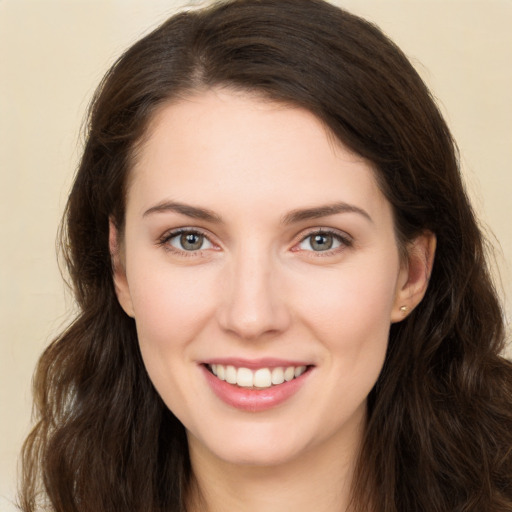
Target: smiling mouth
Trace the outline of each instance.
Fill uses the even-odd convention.
[[[269,368],[261,368],[254,370],[243,367],[236,367],[231,365],[213,364],[207,364],[207,369],[220,380],[239,387],[257,389],[267,389],[293,380],[301,376],[308,370],[309,366],[293,366]]]

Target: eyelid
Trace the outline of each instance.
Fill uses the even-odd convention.
[[[335,228],[319,227],[313,227],[302,231],[293,238],[291,252],[304,252],[311,253],[315,256],[327,256],[341,252],[348,247],[352,246],[354,242],[353,237],[344,231]],[[217,251],[221,249],[221,246],[208,231],[198,227],[186,226],[175,228],[165,231],[157,240],[157,245],[163,246],[167,251],[180,255],[189,256],[197,256],[204,252],[213,250]],[[206,249],[200,249],[196,251],[187,251],[181,250],[169,244],[169,240],[183,233],[189,233],[198,234],[205,237],[214,247]],[[317,234],[330,235],[340,241],[342,246],[330,250],[320,251],[309,251],[301,249],[297,246],[309,237]]]
[[[220,250],[220,245],[214,241],[212,235],[203,228],[183,226],[182,227],[170,229],[164,232],[157,240],[157,245],[162,246],[168,251],[179,255],[183,255],[188,257],[193,256],[197,256],[206,251],[216,250]],[[175,247],[168,243],[171,239],[184,233],[187,233],[201,235],[207,239],[213,247],[206,249],[200,249],[196,251],[185,251]]]
[[[293,245],[291,249],[294,252],[300,252],[313,253],[314,256],[327,256],[338,253],[353,245],[354,241],[352,236],[345,232],[334,228],[320,227],[313,227],[301,232],[301,233],[294,238]],[[330,235],[340,241],[343,246],[323,251],[311,251],[300,249],[298,246],[309,237],[317,234],[324,235]]]

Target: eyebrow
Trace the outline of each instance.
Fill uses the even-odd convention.
[[[300,209],[294,210],[288,213],[283,217],[282,222],[287,225],[307,220],[320,218],[341,213],[355,213],[361,215],[373,224],[373,220],[369,214],[363,209],[353,205],[343,202],[338,202],[331,204],[304,209]]]
[[[293,210],[283,216],[281,222],[287,225],[307,220],[320,218],[341,213],[357,213],[373,223],[371,216],[363,209],[353,205],[343,202],[336,203],[303,209],[299,209]],[[173,212],[187,216],[191,218],[198,219],[218,224],[223,222],[221,217],[211,210],[173,201],[163,201],[145,211],[143,217],[156,213],[160,213]]]
[[[222,223],[222,218],[212,211],[204,208],[196,207],[182,203],[171,201],[164,201],[150,208],[144,212],[143,217],[156,213],[174,212],[196,219],[198,219],[214,223]]]

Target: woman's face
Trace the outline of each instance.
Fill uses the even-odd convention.
[[[404,316],[400,311],[408,281],[408,269],[400,264],[390,204],[379,190],[371,165],[336,142],[312,113],[234,92],[213,90],[165,106],[157,115],[135,164],[128,191],[125,230],[115,276],[119,299],[126,312],[135,318],[143,359],[156,390],[187,430],[191,451],[226,462],[263,465],[282,463],[321,448],[343,449],[355,444],[363,426],[367,396],[374,385],[384,362],[390,324]]]

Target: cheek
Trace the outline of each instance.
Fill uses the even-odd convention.
[[[140,344],[143,350],[145,346],[162,352],[175,350],[191,341],[207,320],[213,308],[215,293],[215,287],[211,276],[207,277],[199,268],[173,269],[167,265],[163,265],[159,268],[154,266],[147,270],[139,270],[131,276],[130,287]]]
[[[390,324],[390,314],[395,300],[398,271],[398,264],[395,258],[389,257],[389,264],[368,261],[368,264],[348,264],[339,269],[316,271],[314,276],[304,273],[301,278],[300,285],[302,290],[296,294],[302,298],[301,302],[303,307],[311,308],[328,323],[341,321],[345,322],[353,318],[354,322],[365,319],[369,321],[382,319],[386,324]]]
[[[349,367],[359,360],[366,361],[370,364],[381,364],[387,345],[392,310],[395,300],[398,259],[390,257],[388,265],[370,260],[369,264],[348,265],[330,272],[316,273],[315,279],[301,278],[301,289],[294,292],[299,299],[298,308],[304,312],[302,316],[319,339],[328,344],[331,351],[344,354],[339,361]]]
[[[382,369],[387,351],[391,313],[395,295],[396,273],[390,272],[391,264],[386,268],[382,265],[354,267],[318,280],[307,298],[303,297],[301,307],[309,329],[324,347],[324,357],[321,361],[321,366],[327,370],[329,385],[325,386],[332,392],[316,398],[324,409],[333,411],[333,402],[338,414],[333,414],[332,421],[336,426],[336,421],[345,421],[351,412],[363,406],[369,393],[374,386]]]
[[[211,317],[214,294],[211,283],[189,271],[171,271],[168,266],[144,267],[151,270],[140,271],[131,276],[131,289],[138,339],[142,357],[150,379],[165,403],[182,421],[187,420],[183,412],[188,410],[189,395],[193,390],[197,378],[194,373],[196,367],[193,356],[194,342]],[[187,387],[182,386],[187,382]]]

